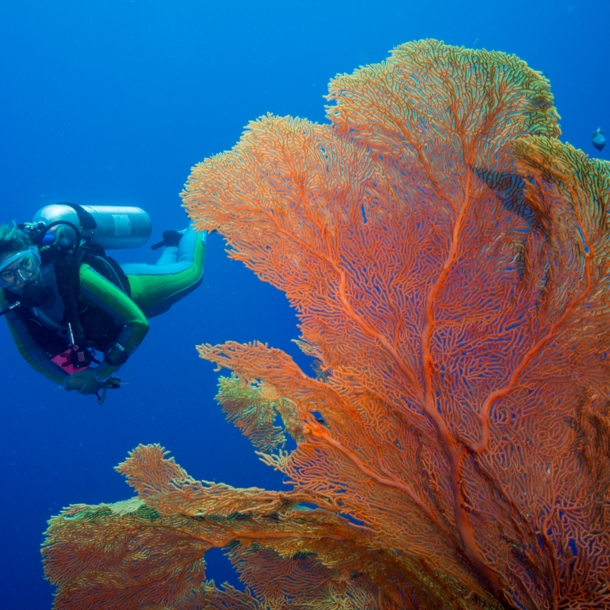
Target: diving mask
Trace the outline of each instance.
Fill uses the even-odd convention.
[[[30,246],[28,250],[19,252],[0,263],[0,288],[7,289],[11,288],[20,282],[30,281],[40,267],[41,261],[40,255],[36,246]]]

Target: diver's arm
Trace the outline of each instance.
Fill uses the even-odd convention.
[[[130,298],[113,284],[88,265],[82,264],[80,271],[80,298],[94,306],[98,307],[111,316],[122,329],[116,342],[115,348],[109,350],[101,364],[94,369],[98,381],[105,381],[115,374],[125,361],[137,348],[148,332],[149,324],[144,314]]]
[[[48,356],[44,349],[37,344],[32,337],[23,321],[19,318],[15,312],[11,311],[6,314],[7,323],[12,337],[22,357],[37,371],[41,373],[55,383],[63,385],[69,376],[61,367],[50,361]],[[3,296],[0,299],[0,304],[5,302]]]

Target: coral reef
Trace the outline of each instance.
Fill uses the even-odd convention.
[[[193,481],[159,446],[139,446],[119,468],[138,493],[137,499],[100,507],[74,505],[51,520],[43,553],[47,577],[58,586],[56,608],[516,608],[605,607],[610,605],[607,577],[610,558],[610,314],[609,163],[594,160],[557,139],[560,133],[548,81],[517,58],[500,53],[463,49],[428,40],[398,46],[387,61],[335,78],[330,85],[327,125],[269,115],[250,124],[237,146],[194,167],[183,194],[184,205],[199,230],[217,230],[228,240],[230,255],[285,292],[300,318],[300,349],[316,360],[316,375],[305,374],[287,354],[259,343],[199,346],[200,356],[234,372],[221,380],[219,400],[228,417],[250,438],[265,462],[286,474],[292,488],[282,493]],[[211,547],[225,548],[247,589],[243,592],[205,580],[204,553]],[[296,441],[292,451],[284,448],[286,434]]]

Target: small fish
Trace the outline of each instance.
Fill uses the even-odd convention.
[[[598,151],[602,151],[606,144],[606,140],[603,134],[601,127],[600,127],[593,133],[592,140],[592,144]]]

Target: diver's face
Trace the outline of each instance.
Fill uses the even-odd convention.
[[[0,287],[5,288],[16,294],[21,295],[25,286],[29,284],[42,282],[42,274],[40,268],[40,259],[30,250],[22,253],[18,252],[11,252],[4,255],[0,256]],[[20,254],[24,256],[17,256]]]
[[[42,274],[39,268],[29,278],[24,275],[19,277],[19,282],[15,284],[14,288],[12,290],[17,294],[22,295],[24,287],[29,284],[37,284],[42,283]]]

